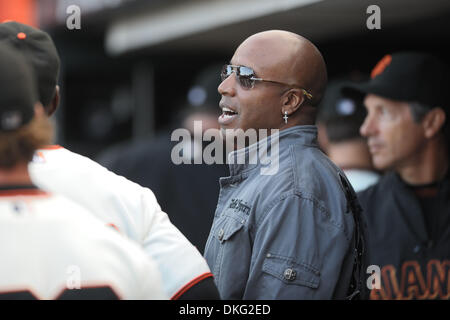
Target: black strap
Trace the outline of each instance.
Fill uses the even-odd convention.
[[[363,268],[364,268],[366,252],[365,241],[362,218],[362,208],[359,203],[355,192],[345,176],[339,173],[340,180],[344,189],[347,201],[347,212],[351,211],[354,221],[355,229],[354,240],[354,262],[350,285],[348,290],[346,299],[352,300],[355,299],[364,299],[368,298],[368,293],[364,285],[364,278],[365,274]]]

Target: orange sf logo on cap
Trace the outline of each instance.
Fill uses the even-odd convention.
[[[391,55],[387,54],[389,55],[385,55],[376,65],[373,69],[371,73],[371,77],[372,79],[383,72],[387,66],[391,63],[392,59]]]
[[[21,40],[23,40],[27,37],[25,33],[21,32],[17,34],[17,38]]]

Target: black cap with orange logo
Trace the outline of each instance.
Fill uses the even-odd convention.
[[[358,84],[354,83],[349,83],[342,87],[342,93],[346,95],[357,93],[364,95],[370,93],[386,98],[399,101],[412,102],[417,102],[429,107],[440,107],[446,110],[450,110],[450,71],[447,65],[437,58],[432,55],[426,53],[412,52],[400,52],[386,55],[376,64],[371,73],[371,79],[367,82]]]
[[[36,28],[27,25],[12,21],[0,23],[0,46],[7,45],[13,46],[25,56],[31,65],[38,82],[38,91],[41,103],[45,106],[49,104],[54,97],[60,65],[60,59],[53,41],[49,35],[45,32]]]

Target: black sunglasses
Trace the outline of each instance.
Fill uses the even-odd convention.
[[[312,99],[313,96],[303,88],[297,85],[292,85],[276,81],[263,79],[256,77],[254,70],[248,67],[244,66],[239,66],[228,64],[223,66],[221,74],[221,80],[223,81],[227,78],[234,72],[239,83],[242,88],[247,89],[252,89],[257,81],[274,83],[296,88],[300,88],[308,99]]]

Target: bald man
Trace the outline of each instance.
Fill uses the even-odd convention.
[[[311,42],[300,36],[289,32],[276,30],[259,33],[248,38],[238,47],[229,64],[222,67],[222,82],[217,89],[222,97],[220,103],[223,113],[218,119],[226,139],[240,129],[245,133],[258,129],[258,140],[252,145],[247,144],[228,154],[228,160],[239,154],[251,154],[253,150],[260,150],[270,144],[271,156],[278,156],[279,167],[268,174],[261,169],[265,166],[260,161],[241,163],[237,161],[229,162],[230,176],[220,179],[220,194],[211,231],[205,249],[205,255],[223,299],[339,299],[358,296],[362,283],[360,271],[363,241],[359,227],[359,209],[354,192],[342,171],[329,160],[319,149],[317,143],[317,130],[314,124],[317,105],[321,100],[327,81],[326,67],[321,54]],[[270,128],[269,136],[265,138],[259,132]]]

